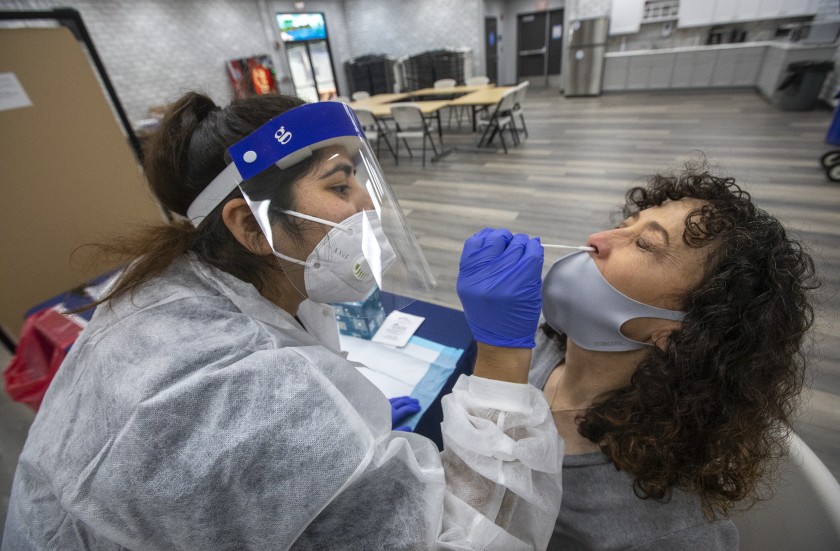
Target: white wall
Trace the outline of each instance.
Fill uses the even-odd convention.
[[[162,0],[29,0],[25,1],[0,1],[0,9],[31,10],[48,10],[58,7],[71,7],[80,12],[97,50],[129,118],[134,121],[148,117],[148,107],[172,101],[188,90],[199,90],[209,94],[218,104],[226,104],[230,99],[232,91],[225,72],[225,60],[271,53],[271,45],[267,38],[258,3],[254,0],[180,0],[173,2]]]
[[[396,58],[442,48],[471,48],[473,55],[473,73],[484,74],[483,23],[480,0],[343,0],[347,31],[351,36],[347,57],[342,60],[369,54],[387,54]]]
[[[50,10],[57,7],[72,7],[80,12],[129,118],[134,122],[148,117],[148,108],[172,101],[188,90],[203,90],[221,105],[228,102],[233,94],[225,72],[225,61],[232,59],[267,53],[274,60],[281,92],[293,93],[287,61],[274,23],[274,13],[294,11],[294,2],[274,0],[0,0],[0,10]],[[371,53],[383,53],[397,57],[445,47],[473,49],[474,74],[484,74],[482,0],[306,0],[304,11],[324,11],[328,27],[330,47],[340,92],[347,92],[343,61]]]

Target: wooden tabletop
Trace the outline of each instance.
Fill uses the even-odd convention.
[[[390,107],[398,102],[388,103],[368,104],[362,105],[363,102],[352,102],[348,104],[353,108],[364,108],[370,110],[375,117],[391,117]],[[411,102],[419,107],[423,115],[431,115],[442,109],[450,104],[450,100],[436,100],[434,101],[423,101]]]
[[[390,104],[412,97],[427,95],[433,95],[469,92],[453,100],[418,101],[412,102],[418,105],[424,115],[432,114],[448,106],[477,106],[494,105],[500,101],[505,92],[512,90],[514,86],[503,86],[486,85],[482,86],[458,86],[450,88],[428,88],[405,93],[392,93],[378,94],[362,100],[352,101],[347,104],[352,108],[361,108],[370,110],[377,117],[390,117]]]
[[[501,86],[497,87],[484,88],[465,95],[448,102],[450,106],[490,105],[498,103],[506,92],[515,88],[514,86]]]
[[[401,100],[410,96],[406,93],[382,93],[384,94],[379,94],[360,100],[352,101],[347,104],[355,108],[357,107],[371,109],[375,106]]]
[[[460,85],[451,87],[439,88],[430,87],[409,92],[408,95],[414,96],[433,95],[446,95],[465,94],[485,89],[494,87],[493,83],[485,85],[474,85],[470,86],[464,85]]]

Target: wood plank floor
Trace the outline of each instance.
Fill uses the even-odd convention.
[[[553,90],[531,90],[525,105],[530,138],[506,155],[499,151],[473,151],[474,136],[465,129],[446,132],[445,143],[455,149],[450,155],[423,168],[418,157],[410,161],[404,154],[398,167],[386,153],[382,165],[398,197],[439,282],[433,301],[459,309],[455,288],[458,260],[463,240],[484,226],[507,227],[513,231],[542,236],[545,242],[581,244],[591,232],[605,228],[629,185],[643,181],[652,173],[679,169],[683,162],[702,153],[720,172],[736,177],[762,207],[779,217],[809,245],[824,284],[818,293],[818,322],[815,328],[812,356],[816,359],[796,431],[840,479],[840,274],[840,183],[828,182],[818,162],[822,153],[832,148],[823,141],[833,113],[827,109],[801,113],[778,111],[753,91],[638,93],[566,100]],[[32,415],[24,406],[10,403],[4,392],[0,395],[0,535],[2,530],[12,473]],[[562,254],[546,251],[546,267]],[[8,362],[0,353],[0,366]]]
[[[500,151],[471,152],[474,136],[456,127],[444,134],[445,145],[455,150],[437,162],[422,167],[418,156],[409,162],[403,147],[399,167],[385,153],[382,166],[400,201],[440,284],[433,298],[441,304],[460,307],[454,289],[461,246],[465,238],[485,226],[506,227],[512,231],[541,236],[546,243],[582,244],[590,233],[605,228],[620,205],[626,188],[656,172],[678,171],[684,161],[704,155],[718,173],[731,175],[752,194],[756,203],[783,221],[811,249],[824,285],[817,293],[818,319],[813,334],[813,369],[796,431],[840,479],[840,277],[840,184],[828,181],[819,162],[820,155],[833,148],[823,142],[833,114],[826,106],[810,112],[782,112],[753,91],[635,93],[586,98],[565,99],[553,90],[531,90],[524,106],[530,138],[506,155]],[[546,267],[563,253],[546,250]]]

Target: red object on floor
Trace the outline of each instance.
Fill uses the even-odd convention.
[[[51,381],[71,346],[85,327],[69,316],[62,314],[55,306],[34,312],[25,321],[15,354],[3,375],[7,392],[12,399],[26,404],[37,411]]]

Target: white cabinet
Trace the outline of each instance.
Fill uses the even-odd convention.
[[[766,19],[790,17],[810,15],[815,15],[818,10],[819,2],[814,0],[760,0],[759,19]]]
[[[733,23],[740,21],[745,21],[814,15],[818,12],[819,0],[680,0],[678,20],[678,27],[691,27]]]
[[[786,73],[787,66],[792,62],[811,60],[830,60],[834,58],[836,48],[832,46],[801,48],[790,48],[774,45],[752,45],[746,46],[698,48],[656,52],[630,52],[606,54],[603,91],[660,89],[740,87],[757,88],[767,97],[771,97]]]
[[[758,80],[758,87],[765,97],[771,97],[775,92],[776,87],[785,62],[786,52],[780,48],[769,47],[764,59]]]
[[[610,15],[610,24],[609,35],[635,33],[639,32],[644,12],[644,0],[613,0]]]
[[[650,69],[648,85],[648,89],[666,89],[670,87],[670,82],[672,77],[675,55],[671,53],[667,54],[659,54],[651,55],[652,59]]]
[[[672,75],[671,86],[673,88],[687,88],[690,86],[693,67],[694,52],[680,52],[675,55],[674,66]]]
[[[709,51],[683,52],[676,53],[671,82],[671,88],[695,88],[699,87],[706,88],[712,86],[712,80],[715,70],[715,62],[717,53],[714,49]]]
[[[731,81],[734,80],[738,63],[738,50],[720,50],[716,58],[715,68],[711,80],[711,86],[716,87],[723,87],[728,86]]]
[[[712,19],[713,22],[728,21],[736,21],[738,13],[739,2],[731,0],[719,0],[715,3],[715,7]]]
[[[728,86],[738,87],[757,86],[759,76],[767,49],[766,47],[759,47],[739,50],[736,59],[736,64],[734,76]]]
[[[798,16],[813,15],[817,14],[819,2],[814,0],[784,0],[782,10],[782,14],[787,17]]]
[[[647,89],[648,87],[652,55],[639,55],[630,58],[626,84],[626,90],[634,90]]]
[[[739,21],[755,20],[759,18],[760,9],[761,9],[762,0],[739,0],[736,2],[732,2],[736,7],[734,20]]]
[[[675,53],[664,52],[659,54],[649,53],[633,55],[606,56],[602,90],[607,91],[639,90],[650,89],[669,89],[674,63]]]
[[[675,55],[671,53],[663,53],[661,54],[648,54],[631,57],[628,68],[626,86],[626,90],[655,89],[667,89],[670,85]]]
[[[711,83],[712,87],[747,87],[756,86],[764,57],[766,47],[758,47],[727,49],[722,49],[718,51]]]
[[[783,17],[782,13],[785,2],[785,0],[761,0],[759,10],[758,18],[761,19],[778,18]]]
[[[621,91],[626,89],[627,80],[630,57],[605,57],[604,74],[601,88],[605,91]]]
[[[717,2],[729,2],[732,0],[680,0],[678,16],[678,27],[688,27],[708,25],[713,23]]]
[[[690,82],[690,87],[706,87],[710,86],[715,67],[715,63],[717,52],[713,50],[709,51],[700,51],[694,53],[693,69]]]

